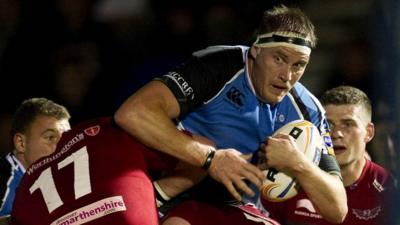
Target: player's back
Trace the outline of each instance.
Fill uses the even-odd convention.
[[[141,224],[158,224],[152,185],[147,173],[144,152],[149,151],[141,144],[117,127],[109,117],[80,124],[64,134],[58,145],[56,152],[49,156],[36,161],[27,171],[20,185],[16,198],[12,214],[13,220],[12,224],[19,225],[57,224],[56,225],[78,224],[82,223],[104,225],[115,224],[122,225]]]

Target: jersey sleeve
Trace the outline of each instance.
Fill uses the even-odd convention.
[[[180,106],[181,115],[184,115],[196,108],[216,95],[222,88],[235,74],[239,70],[244,67],[243,53],[240,47],[225,48],[223,47],[213,47],[194,53],[192,57],[168,73],[155,79],[162,82],[172,91]]]
[[[330,129],[325,115],[325,111],[319,100],[309,91],[300,83],[298,82],[295,86],[290,92],[294,98],[305,120],[311,121],[318,129],[323,139],[322,153],[320,162],[319,167],[323,170],[331,174],[337,175],[342,179],[339,166],[334,153],[332,141],[330,135]]]
[[[333,145],[329,131],[329,125],[324,115],[321,126],[321,127],[325,128],[321,130],[321,134],[323,139],[323,149],[319,166],[321,169],[329,173],[338,176],[342,181],[343,179],[341,175],[340,168],[335,156],[333,148]]]
[[[337,176],[342,180],[343,180],[338,162],[337,162],[333,147],[332,138],[331,140],[329,124],[325,116],[325,111],[321,111],[323,113],[320,127],[320,131],[322,136],[323,142],[323,150],[320,161],[319,166],[321,169],[329,173]]]

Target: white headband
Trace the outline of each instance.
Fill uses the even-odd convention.
[[[290,32],[273,32],[265,34],[264,34],[257,36],[256,40],[253,44],[253,46],[260,47],[268,48],[272,47],[283,46],[293,48],[300,52],[301,52],[305,54],[310,55],[311,51],[311,42],[299,36],[298,34]]]

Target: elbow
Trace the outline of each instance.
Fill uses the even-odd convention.
[[[335,192],[331,196],[324,206],[321,205],[321,208],[319,208],[319,211],[321,215],[324,219],[330,223],[335,224],[342,224],[346,217],[348,212],[347,197],[344,187],[342,188],[337,188]]]
[[[340,220],[338,220],[338,223],[343,223],[347,215],[348,211],[348,208],[346,203],[345,205],[341,211]]]
[[[126,124],[128,120],[127,114],[123,108],[124,107],[122,107],[118,109],[115,113],[113,117],[114,120],[117,125],[121,127],[124,127],[124,124]]]
[[[123,104],[115,113],[113,117],[114,120],[116,124],[125,130],[129,132],[133,131],[131,130],[136,126],[134,126],[137,122],[138,115],[137,107],[130,107],[130,105],[128,104]]]
[[[348,208],[346,204],[345,206],[341,207],[340,206],[334,211],[336,211],[335,215],[331,218],[330,218],[329,222],[336,224],[341,224],[345,220],[348,210]]]
[[[348,212],[347,201],[342,202],[340,203],[332,204],[330,209],[329,210],[330,213],[326,213],[324,217],[324,219],[331,223],[336,224],[342,224],[345,219]]]
[[[122,108],[124,107],[120,107],[115,113],[113,117],[114,120],[116,124],[120,126],[126,123],[127,119],[128,119],[124,109]]]

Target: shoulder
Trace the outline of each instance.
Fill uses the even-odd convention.
[[[246,54],[248,47],[242,46],[224,46],[218,45],[220,46],[211,46],[203,50],[197,51],[192,54],[194,61],[200,61],[202,65],[213,68],[215,72],[222,71],[236,71],[244,66]]]
[[[304,85],[299,82],[298,81],[291,90],[288,95],[292,102],[298,109],[306,120],[308,120],[315,124],[320,130],[324,134],[328,128],[327,123],[325,117],[325,111],[322,105],[316,96],[307,89]]]
[[[123,141],[125,144],[127,140],[132,139],[132,137],[116,124],[112,117],[101,117],[82,122],[73,126],[71,130],[63,134],[61,139],[57,146],[56,152],[52,154],[57,154],[57,152],[62,152],[66,149],[76,149],[83,145],[97,146],[101,146],[107,144],[111,141],[116,145]],[[76,145],[76,147],[72,147]]]
[[[375,180],[381,183],[382,184],[388,183],[392,183],[394,182],[394,178],[389,171],[384,168],[376,163],[367,159],[366,161],[365,170],[365,174],[364,176],[374,180],[375,182]]]
[[[191,57],[168,73],[155,79],[162,82],[172,91],[179,103],[182,116],[192,111],[203,103],[208,101],[216,96],[228,82],[232,80],[244,67],[248,47],[242,46],[211,46],[207,48],[193,53]]]
[[[297,82],[294,86],[289,93],[296,101],[302,104],[306,107],[312,110],[319,111],[323,111],[323,108],[319,101],[315,96],[315,95],[308,90],[304,85],[299,82]]]
[[[386,195],[390,197],[394,194],[396,190],[395,181],[394,177],[386,169],[379,165],[367,159],[365,164],[364,169],[359,179],[356,183],[351,186],[353,187],[358,186],[358,189],[371,193],[375,193],[378,195]]]
[[[101,131],[108,130],[108,129],[117,128],[117,126],[114,121],[112,117],[99,117],[101,118],[97,118],[89,120],[84,121],[73,126],[72,129],[64,133],[61,140],[60,139],[60,143],[62,143],[76,136],[76,135],[81,133],[86,135],[87,136],[94,136]]]
[[[198,58],[215,56],[216,55],[227,55],[233,57],[237,56],[235,57],[241,56],[238,58],[242,58],[242,60],[244,63],[246,51],[250,48],[246,46],[237,45],[233,46],[225,45],[217,45],[215,46],[210,46],[204,49],[197,51],[193,52],[193,56]]]
[[[96,118],[84,121],[80,123],[73,126],[71,131],[80,130],[84,130],[87,128],[94,126],[111,127],[115,126],[115,123],[112,117],[98,117],[100,118]]]

